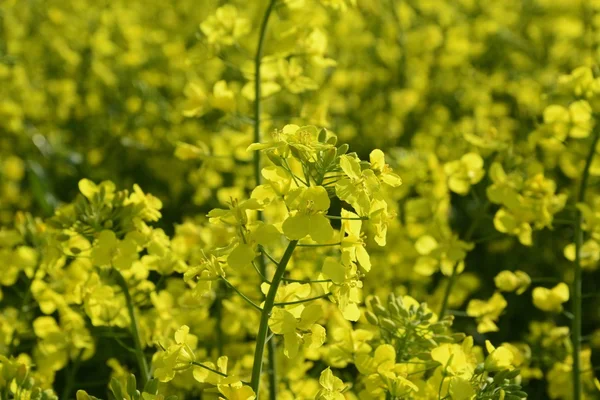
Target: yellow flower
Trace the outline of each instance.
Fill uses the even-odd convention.
[[[469,153],[464,155],[458,160],[447,163],[444,166],[444,170],[448,177],[448,187],[454,192],[461,195],[465,195],[470,191],[471,186],[479,182],[485,174],[483,168],[484,162],[481,156],[476,153]]]
[[[333,237],[334,232],[329,221],[324,215],[328,211],[330,204],[330,200],[326,189],[321,186],[301,188],[290,191],[286,197],[286,203],[291,210],[296,210],[296,212],[285,220],[282,227],[284,233],[290,240],[298,240],[308,236],[318,243],[325,243]]]
[[[228,4],[217,9],[215,13],[207,18],[200,26],[201,31],[207,36],[207,41],[212,44],[228,46],[232,45],[250,31],[250,23],[248,19],[240,17],[237,9],[234,5]]]
[[[342,380],[334,375],[333,374],[330,368],[326,368],[326,369],[322,371],[320,376],[319,383],[322,388],[317,394],[315,398],[317,400],[346,400],[342,392],[344,390],[345,386]]]
[[[536,307],[547,312],[561,312],[563,309],[562,303],[563,303],[569,300],[569,288],[566,283],[561,282],[551,289],[541,287],[537,287],[532,291],[533,302]]]
[[[175,376],[177,372],[185,370],[192,367],[192,363],[195,359],[194,349],[197,343],[197,337],[189,334],[189,327],[183,324],[174,334],[175,343],[171,345],[165,350],[155,354],[153,358],[153,362],[155,369],[154,376],[162,382],[167,382],[172,380]]]
[[[431,351],[431,358],[441,364],[441,369],[451,376],[457,376],[469,380],[473,375],[476,365],[476,360],[471,352],[473,345],[473,337],[468,337],[463,341],[462,345],[445,343],[435,348]]]
[[[531,278],[525,272],[518,270],[514,272],[506,270],[499,273],[494,279],[496,286],[499,290],[507,292],[511,292],[516,291],[516,294],[522,294],[528,288],[531,283]]]
[[[501,346],[497,348],[494,347],[488,339],[485,343],[488,353],[489,353],[485,361],[484,366],[485,370],[491,372],[504,370],[513,368],[513,364],[514,356],[512,351],[508,348],[504,346]]]
[[[499,330],[495,323],[507,305],[506,301],[500,293],[496,292],[488,301],[484,301],[475,299],[470,301],[466,311],[468,315],[476,318],[478,322],[477,330],[481,333],[494,332]]]

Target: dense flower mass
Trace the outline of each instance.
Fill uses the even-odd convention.
[[[600,109],[600,0],[268,0],[178,1],[6,0],[0,3],[0,260],[0,399],[113,399],[135,400],[192,399],[449,400],[600,399],[600,382],[596,377],[600,332],[598,287],[600,254],[600,129],[596,123]]]

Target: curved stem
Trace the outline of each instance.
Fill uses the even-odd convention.
[[[138,385],[143,388],[149,380],[149,369],[147,361],[143,351],[139,330],[139,326],[135,311],[133,299],[132,298],[126,281],[121,273],[115,268],[113,268],[117,283],[121,288],[126,300],[130,321],[130,328],[134,343],[135,349],[135,353],[140,373],[141,380]]]
[[[583,216],[581,211],[577,209],[574,223],[575,237],[575,267],[573,283],[571,292],[572,300],[571,314],[573,315],[572,322],[572,335],[571,335],[573,351],[573,400],[580,400],[582,395],[581,368],[580,354],[581,348],[582,324],[582,278],[581,251],[583,244]],[[590,173],[590,167],[593,160],[600,135],[600,129],[597,127],[594,131],[594,137],[586,161],[584,168],[581,182],[576,200],[576,204],[584,202]]]
[[[255,57],[255,93],[254,116],[254,143],[260,143],[261,139],[260,129],[261,101],[261,65],[264,43],[269,19],[276,1],[277,0],[270,0],[261,23],[257,49]],[[256,184],[259,185],[261,180],[260,171],[260,151],[256,151],[254,154],[254,171]]]
[[[259,395],[260,380],[262,369],[265,346],[268,334],[268,321],[275,303],[275,298],[277,291],[286,269],[298,242],[295,240],[289,243],[281,260],[278,264],[263,306],[263,310],[261,316],[259,329],[257,337],[252,372],[251,385],[258,399]]]

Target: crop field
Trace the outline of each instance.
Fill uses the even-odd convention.
[[[600,399],[600,52],[600,0],[0,0],[0,400],[589,400]]]

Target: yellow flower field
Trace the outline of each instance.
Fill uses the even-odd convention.
[[[207,399],[244,400],[437,400],[600,399],[600,295],[600,125],[600,0],[176,0],[0,0],[0,373],[0,400],[164,400]]]

